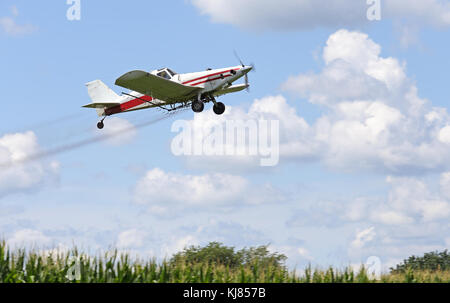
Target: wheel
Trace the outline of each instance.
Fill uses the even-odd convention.
[[[192,104],[192,110],[197,113],[199,113],[203,111],[204,109],[204,103],[200,101],[194,101]]]
[[[217,102],[213,107],[213,109],[214,113],[218,115],[222,115],[225,111],[225,105],[223,103],[219,102]]]
[[[102,121],[97,124],[98,129],[103,129],[104,128],[104,124]]]

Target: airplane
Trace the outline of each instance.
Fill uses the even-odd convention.
[[[130,90],[120,96],[99,79],[86,84],[92,103],[82,107],[96,109],[98,116],[103,118],[97,125],[98,129],[104,129],[104,120],[109,116],[121,113],[151,108],[159,108],[169,112],[190,106],[195,113],[203,112],[205,103],[212,102],[214,114],[221,115],[225,112],[225,104],[216,101],[216,97],[244,90],[249,88],[248,74],[254,67],[253,65],[247,66],[241,62],[241,66],[237,66],[217,69],[209,69],[199,72],[179,74],[168,68],[164,68],[148,72],[136,70],[124,74],[115,81],[116,85]],[[245,76],[245,84],[232,84],[237,80]]]

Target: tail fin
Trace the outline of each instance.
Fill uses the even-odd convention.
[[[120,104],[121,97],[112,90],[104,83],[100,80],[96,80],[86,84],[88,91],[88,93],[92,101],[89,105],[82,106],[88,108],[95,108],[99,116],[104,115],[106,108]]]
[[[86,84],[86,85],[88,89],[88,93],[94,104],[95,103],[115,103],[119,102],[120,98],[120,96],[118,95],[113,91],[104,83],[100,80],[96,80]]]

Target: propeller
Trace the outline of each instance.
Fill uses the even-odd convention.
[[[245,67],[245,65],[236,51],[237,50],[234,50],[234,54],[236,58],[240,63],[242,67]],[[247,87],[246,89],[248,93],[250,91],[249,84],[249,80],[247,72],[244,77],[245,77],[245,83]],[[252,63],[250,66],[252,67],[252,71],[255,71],[255,65]]]

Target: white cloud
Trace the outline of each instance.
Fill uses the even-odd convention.
[[[51,240],[50,238],[46,236],[40,231],[29,229],[22,229],[24,230],[19,230],[14,233],[11,238],[8,239],[7,242],[8,245],[13,248],[17,247],[20,248],[34,246],[41,247],[50,244]]]
[[[124,145],[132,142],[137,135],[137,131],[134,125],[128,121],[128,120],[116,117],[111,117],[105,122],[106,124],[105,128],[100,131],[109,137],[105,142],[111,145],[116,146]]]
[[[310,204],[305,202],[297,212],[288,222],[288,226],[293,227],[318,226],[336,227],[351,223],[370,223],[378,226],[404,228],[412,226],[441,225],[443,229],[450,216],[450,197],[448,193],[448,185],[450,173],[446,172],[440,175],[440,191],[431,190],[434,181],[427,183],[422,179],[407,177],[386,177],[386,183],[390,187],[386,197],[363,197],[357,198],[352,201],[315,201]]]
[[[442,174],[441,173],[440,182],[440,189],[441,193],[445,198],[450,200],[450,172],[446,172]]]
[[[315,121],[311,128],[312,134],[309,145],[320,146],[322,160],[332,167],[345,170],[378,170],[394,173],[445,170],[450,166],[449,147],[444,143],[447,137],[447,126],[450,122],[450,118],[445,108],[432,107],[430,102],[419,97],[416,86],[406,75],[404,64],[391,57],[380,57],[381,48],[363,33],[340,30],[330,36],[323,52],[324,68],[320,74],[303,74],[290,78],[283,84],[283,88],[296,94],[314,104],[318,104],[326,107],[327,113]]]
[[[400,177],[388,177],[387,180],[393,187],[389,194],[388,202],[388,206],[397,211],[400,211],[407,215],[418,216],[423,222],[429,222],[448,219],[450,215],[450,201],[444,197],[430,191],[427,186],[423,181],[412,178]],[[446,174],[445,174],[440,178],[445,178]]]
[[[364,0],[353,1],[339,0],[318,1],[314,0],[249,0],[245,1],[233,0],[192,0],[193,5],[197,7],[202,14],[210,16],[213,22],[224,23],[247,29],[258,30],[305,30],[320,27],[347,27],[358,26],[369,23],[367,16],[367,11],[369,7]],[[439,0],[390,0],[382,2],[381,17],[394,20],[399,20],[417,24],[430,25],[441,27],[450,25],[450,4]]]
[[[246,179],[242,177],[228,174],[219,174],[221,173],[198,175],[188,175],[173,173],[167,173],[160,169],[156,168],[147,172],[147,173],[137,184],[134,190],[133,199],[135,203],[148,206],[150,212],[156,215],[173,215],[182,211],[207,209],[218,207],[224,210],[228,210],[240,205],[247,205],[258,204],[268,202],[280,202],[280,194],[268,185],[253,185]]]
[[[356,233],[355,239],[351,242],[351,247],[355,249],[359,249],[363,248],[366,244],[374,240],[374,239],[376,235],[375,228],[371,227]]]
[[[439,140],[444,143],[449,144],[450,144],[450,125],[448,125],[439,130],[438,137]]]
[[[339,30],[330,36],[323,50],[323,59],[326,66],[320,74],[303,74],[289,79],[283,84],[283,88],[309,98],[311,103],[331,106],[339,102],[353,100],[363,101],[367,99],[373,100],[389,98],[395,92],[406,93],[413,87],[406,77],[405,72],[405,66],[395,59],[390,57],[386,58],[380,57],[381,47],[369,38],[367,34],[345,30]]]
[[[38,153],[40,149],[36,135],[32,131],[24,133],[10,134],[0,137],[0,163],[2,167],[0,171],[0,198],[9,194],[17,192],[24,192],[36,189],[50,180],[58,176],[59,170],[59,165],[56,161],[51,163],[35,161],[27,163],[21,163],[21,161]]]
[[[372,213],[371,218],[373,221],[381,223],[387,225],[400,225],[413,223],[414,221],[413,219],[400,212],[392,210],[380,210]]]
[[[268,156],[262,154],[276,150],[287,157],[301,155],[307,158],[313,156],[317,151],[317,146],[309,143],[309,127],[306,121],[297,115],[295,109],[288,105],[284,96],[269,96],[254,101],[248,111],[236,107],[228,106],[224,115],[218,116],[211,110],[195,115],[193,120],[188,121],[193,137],[193,142],[206,142],[217,129],[223,130],[223,138],[227,138],[223,144],[223,151],[237,151],[241,149],[245,151],[242,155],[234,155],[212,156],[205,153],[201,155],[186,156],[187,163],[192,167],[199,168],[218,169],[224,171],[240,171],[260,168],[261,159],[266,159],[274,154]],[[245,125],[254,124],[256,131],[250,136],[247,132],[243,146],[239,141],[228,141],[229,131],[227,127],[230,121],[240,121]],[[274,139],[271,130],[274,124],[273,120],[279,123],[280,131],[278,140]],[[251,155],[248,151],[254,146],[256,155]],[[251,137],[256,137],[258,142],[251,143]],[[268,125],[268,130],[260,125]]]
[[[325,6],[322,2],[310,0],[284,0],[280,1],[262,0],[249,0],[245,1],[231,0],[193,0],[192,2],[202,13],[210,16],[213,22],[228,23],[244,28],[269,30],[302,29],[308,29],[320,26],[344,26],[348,24],[360,24],[366,21],[366,12],[367,8],[365,1],[351,2],[344,0],[329,1]]]
[[[0,28],[8,35],[12,36],[16,36],[30,34],[37,30],[37,29],[34,25],[26,24],[25,25],[16,23],[16,19],[19,15],[19,11],[16,6],[12,6],[11,8],[11,12],[13,16],[14,17],[0,17]]]
[[[146,243],[144,243],[146,235],[146,233],[137,229],[132,229],[121,232],[118,236],[117,241],[117,247],[122,249],[135,248],[140,248]]]

